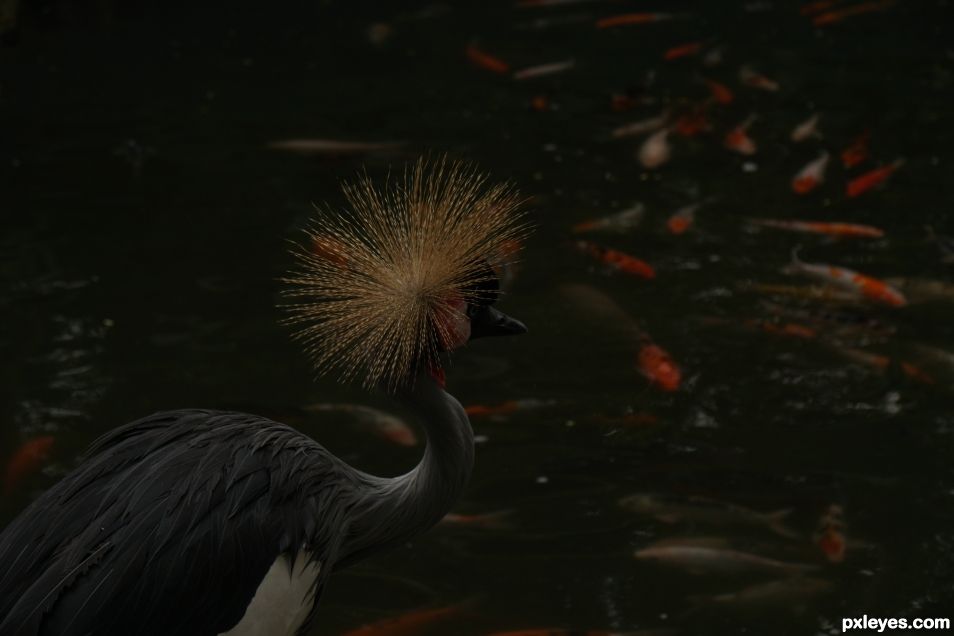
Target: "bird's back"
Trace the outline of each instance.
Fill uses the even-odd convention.
[[[190,410],[158,413],[115,430],[95,442],[85,463],[33,503],[0,536],[0,636],[135,634],[210,636],[226,631],[240,620],[261,581],[279,556],[306,553],[321,564],[333,561],[348,505],[349,476],[345,467],[318,444],[289,427],[251,414]],[[321,568],[316,594],[330,568]]]

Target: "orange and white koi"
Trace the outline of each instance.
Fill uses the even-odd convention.
[[[721,83],[713,80],[705,79],[703,80],[716,103],[723,105],[731,104],[734,100],[734,94],[728,87]]]
[[[821,137],[817,127],[820,116],[816,112],[803,122],[797,125],[792,131],[790,135],[791,141],[795,143],[800,143],[814,137]]]
[[[514,72],[513,79],[518,81],[562,73],[575,67],[576,63],[574,59],[569,59],[562,61],[544,64],[530,67]]]
[[[665,126],[669,118],[669,112],[665,111],[657,116],[645,119],[620,126],[614,129],[611,133],[612,138],[621,138],[631,136],[636,136],[657,130]]]
[[[473,44],[466,46],[465,53],[469,61],[479,68],[499,74],[508,74],[510,71],[510,65],[503,60],[487,53],[483,51]]]
[[[640,259],[620,251],[604,247],[588,241],[577,241],[577,248],[614,270],[619,271],[645,279],[653,279],[657,275],[651,265]]]
[[[738,76],[741,83],[747,86],[770,92],[776,92],[780,89],[780,85],[775,81],[759,73],[749,66],[741,66]]]
[[[644,335],[641,339],[641,346],[637,356],[637,369],[650,383],[650,385],[667,392],[675,392],[680,388],[682,376],[680,369],[673,359],[671,355]]]
[[[816,545],[820,548],[830,562],[839,563],[844,560],[847,545],[845,534],[846,527],[842,506],[830,505],[820,519],[813,537]]]
[[[819,234],[841,237],[880,238],[884,236],[884,231],[879,228],[867,225],[837,222],[818,222],[795,220],[758,219],[749,219],[748,222],[753,225],[796,232]]]
[[[882,11],[887,9],[894,5],[894,0],[877,0],[879,1],[864,2],[841,9],[830,11],[816,15],[813,19],[813,26],[823,26],[840,22],[847,18],[877,11]]]
[[[15,490],[17,486],[26,476],[39,470],[44,465],[48,458],[50,450],[56,439],[52,436],[46,435],[31,439],[20,446],[8,462],[4,476],[4,496],[10,496]]]
[[[813,190],[824,181],[825,172],[830,158],[828,151],[822,151],[818,158],[811,161],[802,168],[793,178],[791,184],[792,190],[798,194],[807,194]]]
[[[641,13],[631,13],[612,16],[599,19],[596,23],[596,28],[607,28],[619,26],[645,24],[675,19],[680,16],[672,13],[652,12],[643,12]]]
[[[907,305],[907,300],[901,292],[884,282],[852,270],[845,268],[822,264],[812,264],[803,262],[798,258],[797,249],[792,252],[792,260],[789,266],[788,271],[807,275],[844,289],[850,290],[871,301],[895,307],[901,307]]]
[[[870,131],[865,131],[851,142],[851,143],[841,154],[842,163],[847,168],[851,168],[859,164],[868,157],[868,146],[870,135]]]
[[[513,514],[513,510],[501,510],[488,513],[472,514],[447,513],[439,523],[446,526],[466,527],[488,529],[501,529],[509,526],[508,519]]]
[[[655,169],[667,163],[671,157],[671,147],[668,140],[670,129],[664,128],[646,139],[640,147],[637,154],[638,159],[643,167],[650,169]]]
[[[691,42],[688,43],[669,48],[663,53],[663,59],[667,61],[671,61],[691,56],[696,55],[701,51],[704,45],[704,42]]]
[[[752,115],[726,134],[724,141],[724,146],[728,149],[744,155],[752,155],[756,153],[757,147],[755,143],[748,135],[748,130],[751,125],[756,119],[756,115]]]
[[[556,404],[555,400],[543,400],[531,398],[526,398],[522,399],[510,400],[494,405],[484,405],[482,404],[470,405],[465,408],[465,412],[470,416],[494,416],[509,415],[521,410],[530,410],[548,407]]]
[[[645,207],[640,203],[637,204],[621,211],[610,215],[595,219],[585,220],[573,226],[572,231],[578,233],[593,231],[602,231],[625,232],[638,227],[644,217]]]
[[[342,636],[416,636],[426,629],[431,629],[435,624],[452,619],[468,609],[471,603],[459,603],[454,605],[429,609],[418,610],[399,616],[389,618],[348,631]]]
[[[899,168],[904,164],[904,159],[898,159],[893,162],[870,171],[851,180],[846,186],[846,195],[851,198],[856,197],[883,183]]]
[[[694,222],[696,212],[704,205],[710,202],[713,199],[708,199],[682,207],[672,214],[667,221],[667,228],[671,234],[680,235],[684,233],[691,227]]]

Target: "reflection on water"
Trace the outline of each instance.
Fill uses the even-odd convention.
[[[528,323],[531,333],[510,343],[478,342],[455,358],[449,370],[449,388],[469,409],[479,444],[475,476],[453,517],[408,545],[337,574],[326,595],[315,634],[337,634],[398,615],[403,633],[487,634],[543,628],[666,634],[839,633],[842,616],[944,616],[954,604],[954,476],[951,471],[954,352],[950,154],[954,50],[942,34],[948,2],[880,3],[844,14],[861,3],[770,1],[728,3],[501,2],[446,5],[408,2],[386,8],[363,4],[216,13],[212,8],[101,2],[86,12],[65,1],[18,7],[16,28],[2,22],[2,120],[16,122],[0,152],[4,233],[0,239],[1,329],[0,460],[10,489],[0,508],[5,521],[70,468],[98,433],[155,410],[196,406],[254,411],[295,425],[362,469],[393,475],[411,467],[421,451],[406,419],[385,397],[318,382],[277,321],[278,278],[289,265],[284,246],[317,204],[341,205],[337,183],[365,166],[372,179],[426,150],[470,158],[527,193],[537,231],[506,280],[505,309]],[[828,265],[868,277],[840,279]]]

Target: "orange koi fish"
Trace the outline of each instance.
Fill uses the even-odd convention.
[[[342,636],[415,636],[437,623],[449,620],[460,614],[469,607],[470,603],[459,603],[454,605],[430,609],[418,610],[399,616],[389,618],[348,631]]]
[[[465,408],[465,412],[470,416],[490,416],[509,415],[518,411],[536,409],[554,405],[556,402],[552,400],[542,400],[530,398],[509,400],[496,405],[470,405]]]
[[[638,159],[643,166],[648,169],[654,169],[659,167],[668,162],[671,157],[671,147],[668,140],[670,129],[664,128],[646,139],[640,147],[637,154]]]
[[[532,97],[529,103],[530,109],[537,112],[544,112],[550,109],[550,99],[545,95],[536,95]]]
[[[685,44],[673,47],[666,50],[663,55],[663,60],[670,61],[698,54],[704,45],[702,42],[691,42]]]
[[[710,92],[713,99],[718,103],[722,105],[726,105],[731,104],[734,100],[734,94],[728,87],[721,83],[707,79],[703,79]]]
[[[680,235],[684,233],[691,227],[694,222],[696,212],[704,205],[710,202],[713,199],[707,199],[696,203],[685,206],[677,210],[667,221],[667,228],[669,232],[675,235]]]
[[[669,112],[664,110],[660,115],[617,127],[611,132],[611,136],[616,139],[630,136],[638,136],[662,128],[667,122],[669,118]]]
[[[868,144],[870,136],[870,131],[866,131],[850,143],[850,145],[841,153],[842,164],[847,168],[851,168],[859,164],[867,158],[868,154]]]
[[[579,233],[593,231],[605,231],[624,232],[638,227],[641,222],[645,212],[645,207],[640,203],[616,213],[596,219],[586,220],[576,224],[571,230],[575,233]]]
[[[846,548],[845,525],[842,506],[831,505],[821,517],[814,536],[815,543],[823,552],[828,560],[833,563],[842,563],[845,557]]]
[[[793,251],[791,263],[788,268],[789,272],[801,273],[845,289],[850,290],[871,301],[895,307],[901,307],[907,305],[907,300],[900,291],[881,281],[849,269],[829,265],[804,263],[797,257],[797,248]]]
[[[710,102],[707,101],[697,106],[689,113],[683,115],[676,120],[673,127],[676,132],[684,137],[692,137],[700,133],[709,131],[711,128],[706,112]]]
[[[608,28],[617,26],[643,24],[656,22],[673,19],[677,17],[674,13],[644,12],[642,13],[631,13],[607,17],[598,20],[596,23],[596,28]]]
[[[804,166],[793,178],[791,185],[793,191],[798,194],[806,194],[810,192],[823,182],[825,173],[830,157],[828,151],[822,151],[818,158],[813,160]]]
[[[884,231],[873,226],[838,222],[817,222],[794,220],[750,219],[749,223],[759,226],[796,232],[820,234],[839,237],[849,237],[880,238],[884,236]]]
[[[642,340],[641,347],[637,355],[637,367],[640,373],[649,381],[650,385],[667,392],[674,392],[678,390],[681,384],[681,372],[669,353],[644,336]]]
[[[821,137],[817,127],[819,119],[819,114],[813,114],[806,120],[795,127],[792,131],[790,137],[792,142],[797,143],[803,142],[813,137]]]
[[[439,523],[446,526],[467,527],[487,529],[501,529],[510,526],[506,519],[513,514],[513,510],[501,510],[493,512],[478,514],[467,514],[449,513],[444,516]]]
[[[577,241],[577,248],[613,269],[645,279],[652,279],[656,276],[655,271],[649,264],[640,259],[625,253],[598,245],[588,241]]]
[[[48,458],[49,452],[54,442],[54,437],[46,435],[31,439],[20,446],[18,450],[14,453],[7,466],[4,478],[4,496],[11,496],[24,477],[41,469]]]
[[[851,180],[846,186],[846,195],[853,198],[858,196],[885,182],[897,169],[903,165],[904,159],[898,159],[890,164],[877,168]]]
[[[738,76],[741,83],[747,86],[770,92],[776,92],[780,89],[780,85],[776,82],[757,72],[749,66],[744,66],[740,68]]]
[[[813,26],[823,26],[836,23],[848,18],[876,11],[882,11],[893,6],[895,0],[879,0],[881,1],[865,2],[850,6],[843,9],[830,11],[818,15],[813,18]]]
[[[728,149],[744,155],[752,155],[756,153],[757,148],[755,142],[748,136],[748,129],[755,120],[757,116],[751,115],[744,121],[726,134],[724,141],[724,146]]]
[[[475,45],[472,44],[467,46],[465,52],[468,59],[477,67],[499,74],[508,74],[510,71],[510,65],[504,61],[481,50]]]
[[[556,74],[572,69],[576,64],[574,59],[544,64],[526,68],[515,72],[513,75],[513,79],[518,81]]]

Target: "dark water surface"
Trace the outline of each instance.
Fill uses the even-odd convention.
[[[750,290],[747,284],[805,285],[805,280],[782,273],[796,244],[806,261],[836,264],[875,276],[953,282],[954,272],[923,227],[951,236],[954,193],[954,50],[948,1],[907,1],[817,29],[793,1],[679,3],[607,0],[554,8],[515,8],[503,1],[462,5],[331,3],[216,8],[180,3],[24,3],[20,28],[0,49],[0,352],[0,463],[31,439],[53,436],[48,461],[18,477],[0,502],[0,521],[7,521],[73,466],[89,441],[111,428],[154,411],[192,406],[253,411],[292,424],[364,470],[393,476],[415,465],[421,449],[391,445],[339,413],[308,413],[305,405],[352,401],[394,411],[387,398],[319,381],[278,322],[279,278],[290,264],[286,247],[311,212],[311,202],[341,205],[339,183],[363,168],[376,180],[427,150],[474,160],[497,179],[510,179],[527,195],[536,228],[501,307],[531,326],[521,339],[476,342],[454,358],[448,387],[466,406],[535,398],[545,405],[472,421],[479,440],[476,470],[457,513],[509,511],[504,528],[439,526],[413,543],[335,576],[324,599],[316,634],[338,634],[374,620],[472,599],[469,607],[405,633],[474,634],[543,627],[583,630],[671,629],[680,634],[838,634],[842,617],[954,617],[954,353],[954,298],[948,290],[897,309],[863,302],[839,304]],[[709,108],[713,131],[688,139],[672,134],[673,158],[655,172],[642,169],[634,155],[643,138],[610,139],[614,127],[701,102],[708,93],[699,76],[721,81],[736,94],[733,104]],[[693,537],[763,557],[818,566],[803,578],[761,572],[715,573],[632,557],[658,540]],[[617,500],[639,492],[690,506],[697,496],[762,512],[789,508],[790,539],[756,525],[624,509]],[[584,284],[609,297],[680,366],[683,382],[676,393],[651,386],[635,366],[637,343],[621,320],[610,321],[565,284]],[[407,142],[401,150],[350,156],[302,156],[265,149],[267,142],[288,137]],[[883,239],[830,239],[746,226],[750,217],[844,221],[881,227]],[[463,52],[470,43],[518,68],[575,57],[577,67],[562,74],[519,82],[472,65]],[[572,246],[581,237],[639,256],[657,269],[651,282],[604,269]],[[573,235],[572,225],[637,203],[646,205],[641,227],[622,234]],[[844,510],[845,560],[832,563],[817,543],[818,521],[832,505]],[[901,156],[907,161],[885,185],[852,200],[843,194],[847,180]],[[790,178],[824,148],[833,156],[823,185],[806,196],[792,193]],[[611,29],[593,28],[598,17],[636,11],[692,13],[682,19]],[[723,134],[753,112],[758,153],[748,159],[722,148]],[[708,69],[697,57],[663,62],[666,49],[695,40],[724,50],[722,64]],[[665,221],[676,209],[715,196],[681,237],[667,233]],[[843,168],[838,154],[867,129],[871,156],[861,167]],[[746,63],[781,84],[774,94],[740,85],[736,74]],[[794,145],[788,133],[815,111],[824,137]],[[759,322],[811,324],[810,339],[774,333]],[[609,95],[626,91],[651,102],[614,113]],[[378,21],[392,30],[383,45],[370,43],[367,28]],[[861,362],[852,349],[888,356],[892,363]],[[776,580],[767,593],[721,596]],[[542,113],[528,106],[535,95],[549,99]],[[536,18],[563,19],[540,29]]]

